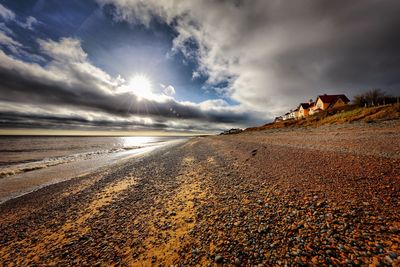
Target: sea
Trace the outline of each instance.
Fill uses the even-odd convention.
[[[46,185],[63,181],[85,174],[92,172],[101,167],[113,164],[124,159],[138,157],[158,148],[172,144],[182,142],[189,137],[175,137],[171,136],[165,137],[140,136],[118,137],[99,137],[49,136],[0,136],[0,203],[12,197],[26,193]]]

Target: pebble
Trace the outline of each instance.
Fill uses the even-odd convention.
[[[397,266],[400,242],[392,236],[399,234],[399,226],[393,223],[400,221],[397,206],[399,198],[399,180],[393,178],[399,159],[376,158],[364,155],[351,146],[351,140],[339,139],[349,146],[343,153],[328,145],[336,142],[321,142],[326,136],[318,135],[308,141],[319,145],[318,149],[293,146],[294,142],[302,142],[309,137],[305,135],[292,136],[280,145],[266,134],[267,142],[257,148],[250,160],[245,161],[255,149],[253,139],[217,139],[211,146],[207,138],[199,140],[189,148],[176,148],[164,156],[158,154],[113,170],[98,182],[78,194],[61,198],[62,194],[52,188],[46,200],[37,204],[42,209],[33,211],[27,216],[17,216],[19,212],[30,207],[28,202],[14,202],[9,205],[15,209],[16,219],[0,224],[0,243],[3,250],[9,253],[8,261],[10,265],[33,265],[33,260],[27,258],[38,243],[45,248],[39,256],[42,264],[53,263],[60,266],[85,264],[93,266],[105,262],[115,265],[127,265],[127,259],[120,251],[128,252],[134,261],[163,266],[164,256],[151,257],[147,253],[153,246],[161,247],[173,240],[177,245],[172,252],[177,256],[175,266],[184,266],[225,264],[239,266],[301,266],[312,264],[320,266],[365,265],[374,263]],[[103,206],[78,229],[77,222],[82,212],[105,187],[128,175],[140,177],[139,182],[109,204]],[[45,242],[45,236],[57,235],[70,219],[75,223],[65,234],[65,242]],[[182,163],[182,159],[188,155],[193,156],[193,163]],[[186,198],[177,199],[177,194],[183,195],[181,189],[186,189]],[[27,196],[29,200],[36,203],[33,197]],[[6,216],[0,216],[0,221],[6,220]],[[39,194],[34,192],[33,196],[40,198]],[[84,236],[79,232],[85,228]],[[212,165],[208,159],[213,156]],[[283,131],[281,138],[286,138]]]
[[[214,260],[216,264],[217,263],[223,263],[223,257],[219,255],[216,255]]]

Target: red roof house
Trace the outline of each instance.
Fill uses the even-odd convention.
[[[325,94],[323,95],[319,95],[316,100],[316,108],[318,108],[322,110],[331,109],[343,106],[348,104],[350,101],[344,94],[336,95],[329,95]]]

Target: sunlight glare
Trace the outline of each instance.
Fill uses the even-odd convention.
[[[154,95],[152,91],[152,86],[150,80],[144,75],[134,75],[130,81],[129,86],[134,93],[139,97],[139,100],[143,98],[147,99],[151,99]]]
[[[125,148],[131,148],[148,146],[153,143],[158,139],[154,137],[150,137],[142,136],[144,137],[138,136],[134,136],[132,137],[120,137],[120,139],[122,143]]]

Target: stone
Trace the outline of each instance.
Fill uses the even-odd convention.
[[[223,257],[220,255],[216,255],[214,260],[216,264],[217,263],[223,263]]]
[[[389,256],[385,256],[383,260],[384,263],[391,266],[393,263],[393,261],[391,257]]]
[[[239,258],[235,258],[234,264],[236,264],[234,265],[238,267],[241,266],[241,260]]]
[[[394,252],[389,252],[389,256],[393,259],[396,259],[398,255]]]

